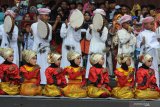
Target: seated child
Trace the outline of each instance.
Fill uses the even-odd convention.
[[[20,82],[19,69],[17,65],[13,63],[14,56],[14,52],[13,49],[9,48],[1,48],[0,51],[1,55],[5,60],[0,66],[0,77],[1,81],[0,86],[1,87],[0,90],[0,94],[5,95],[14,95],[19,94],[19,89],[20,85],[19,84]]]
[[[33,96],[37,95],[41,95],[42,92],[41,91],[42,89],[40,85],[40,68],[36,63],[37,59],[37,55],[36,52],[35,52],[31,50],[26,50],[22,52],[22,57],[24,60],[26,64],[20,67],[20,72],[22,80],[22,82],[20,92],[21,95]]]
[[[62,71],[64,70],[61,67],[60,69],[61,55],[57,53],[49,53],[48,56],[48,63],[51,64],[46,70],[45,73],[47,81],[47,85],[45,87],[43,91],[43,94],[47,96],[60,96],[62,95],[60,89],[58,88],[62,88],[66,85],[66,81],[65,76],[64,76]]]
[[[63,71],[66,77],[67,81],[67,85],[66,87],[62,89],[64,96],[75,98],[85,97],[87,96],[87,92],[85,88],[82,87],[84,86],[86,82],[85,75],[85,69],[80,66],[79,66],[81,62],[81,55],[78,53],[74,51],[69,51],[67,54],[67,58],[70,63],[70,66],[65,67],[64,71]]]
[[[131,64],[131,59],[130,55],[124,54],[120,54],[122,55],[118,55],[117,59],[118,63],[122,66],[119,68],[118,68],[114,71],[116,78],[117,83],[117,87],[114,87],[112,91],[112,93],[113,97],[123,99],[129,99],[134,98],[134,90],[133,92],[134,86],[134,68],[128,66],[132,65]]]
[[[135,97],[139,99],[155,99],[159,98],[159,89],[156,83],[155,71],[154,70],[150,68],[152,64],[153,58],[153,57],[148,54],[140,56],[140,59],[142,62],[143,63],[141,67],[140,66],[136,74],[136,83],[137,85],[135,93]]]
[[[89,85],[87,89],[88,89],[88,96],[91,97],[95,98],[98,97],[108,97],[110,96],[110,92],[111,90],[109,86],[108,85],[109,81],[109,77],[108,72],[106,68],[103,68],[103,66],[105,59],[104,61],[104,56],[102,54],[96,53],[94,54],[92,54],[90,58],[90,62],[92,66],[89,71],[88,84],[86,85]]]

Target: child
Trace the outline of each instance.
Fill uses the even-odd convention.
[[[64,87],[66,85],[66,81],[65,77],[62,72],[63,70],[61,67],[60,69],[61,55],[57,53],[49,53],[48,56],[48,63],[52,65],[48,67],[45,72],[46,77],[47,81],[47,84],[44,89],[43,94],[47,96],[60,96],[61,94],[60,89],[59,91],[59,87]]]
[[[139,99],[155,99],[159,98],[159,89],[156,83],[155,71],[154,70],[150,68],[152,64],[153,58],[151,55],[148,54],[140,56],[140,58],[143,64],[142,65],[138,70],[136,76],[136,80],[137,88],[135,93],[135,97]]]
[[[92,66],[89,71],[89,75],[88,82],[90,85],[88,87],[88,96],[91,97],[106,97],[110,96],[110,92],[108,91],[111,91],[110,87],[108,86],[109,80],[108,72],[106,68],[103,68],[104,60],[104,56],[102,54],[96,53],[97,54],[92,54],[90,58],[90,62]]]
[[[14,56],[14,52],[13,49],[9,48],[1,48],[0,51],[1,55],[5,60],[0,66],[0,77],[1,81],[0,86],[1,87],[0,90],[0,94],[4,95],[5,94],[11,95],[15,95],[19,93],[19,84],[20,82],[19,69],[17,65],[13,63]]]
[[[112,93],[113,96],[117,98],[124,99],[129,99],[134,98],[134,94],[133,90],[134,86],[134,68],[128,66],[132,65],[131,64],[131,59],[130,55],[124,54],[120,54],[121,55],[118,55],[117,59],[118,63],[122,66],[119,68],[118,68],[114,71],[115,73],[116,78],[117,82],[117,87],[113,88]]]
[[[22,80],[22,86],[21,84],[20,94],[23,95],[32,96],[37,95],[41,95],[40,77],[40,68],[36,63],[37,59],[37,55],[36,52],[35,52],[31,50],[26,50],[22,52],[22,56],[24,60],[26,63],[26,64],[20,67],[20,71]]]
[[[67,54],[67,58],[70,63],[70,66],[65,67],[64,71],[64,75],[65,73],[67,80],[68,78],[67,84],[68,85],[64,88],[62,90],[65,96],[75,98],[86,97],[87,95],[87,91],[83,88],[82,88],[85,84],[86,83],[85,76],[85,69],[79,66],[81,62],[81,55],[78,53],[74,51],[69,51]]]

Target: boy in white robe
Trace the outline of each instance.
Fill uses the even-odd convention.
[[[31,27],[31,28],[33,32],[34,41],[33,44],[33,50],[37,52],[37,63],[41,68],[40,72],[41,74],[41,83],[39,84],[46,84],[45,69],[46,71],[46,68],[50,65],[47,62],[47,57],[48,53],[50,50],[50,42],[52,38],[52,26],[48,23],[46,22],[48,22],[49,18],[49,14],[51,11],[50,9],[46,8],[40,8],[38,9],[39,15],[39,19],[37,20],[41,20],[47,23],[48,24],[49,28],[49,34],[48,38],[44,38],[46,39],[40,37],[37,30],[38,22],[32,24]]]

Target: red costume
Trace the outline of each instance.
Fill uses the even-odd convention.
[[[139,70],[137,72],[136,78],[137,76],[136,80],[138,87],[137,85],[137,89],[144,90],[148,88],[154,89],[158,91],[159,91],[158,87],[156,83],[156,79],[154,70],[150,68],[149,69],[139,68]]]
[[[62,72],[63,70],[64,69],[56,68],[48,67],[45,72],[46,78],[47,80],[47,84],[51,84],[49,85],[53,84],[64,87],[66,85],[66,81],[65,77]],[[61,72],[58,71],[59,69],[60,71]]]
[[[99,68],[97,68],[93,66],[92,66],[89,71],[88,83],[90,83],[90,85],[88,87],[88,96],[91,97],[106,97],[110,96],[110,92],[108,92],[112,90],[111,89],[108,85],[109,81],[109,77],[108,72],[104,72],[105,69],[103,67]]]
[[[124,70],[121,68],[117,68],[114,72],[117,78],[117,85],[121,87],[127,86],[132,87],[134,86],[134,69],[133,68],[129,68],[129,70],[128,71]],[[129,75],[129,73],[130,73],[133,72],[132,75]]]
[[[20,66],[20,70],[21,76],[23,80],[21,87],[21,94],[24,95],[41,95],[40,79],[40,67],[37,65],[30,67],[32,66],[25,65],[21,67]]]
[[[89,81],[97,87],[100,87],[105,84],[106,86],[109,82],[109,77],[108,72],[103,73],[104,68],[101,68],[91,67],[89,73],[89,78],[88,76]],[[111,90],[110,87],[107,86],[108,90]]]
[[[0,65],[0,71],[1,69],[0,73],[0,77],[2,81],[0,84],[1,85],[1,89],[0,94],[5,94],[14,95],[19,93],[19,86],[18,86],[20,82],[19,70],[17,65],[13,63],[8,64],[8,62],[6,65],[4,61],[4,63]],[[11,87],[10,84],[13,84]]]
[[[159,98],[160,95],[158,87],[156,83],[155,71],[153,69],[149,68],[142,67],[145,65],[142,65],[137,72],[136,77],[137,88],[135,92],[135,97],[139,99],[155,99]]]

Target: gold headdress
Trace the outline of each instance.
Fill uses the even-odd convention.
[[[54,63],[58,60],[58,59],[62,57],[60,54],[56,53],[48,53],[48,58],[47,56],[48,63],[51,63],[49,64]]]
[[[81,54],[75,51],[69,51],[67,54],[67,59],[70,61],[76,59],[76,58],[81,56]]]
[[[22,57],[28,64],[30,62],[31,58],[32,58],[38,54],[34,51],[30,50],[24,50],[22,53]]]
[[[90,63],[93,65],[97,64],[103,56],[103,55],[99,53],[95,53],[91,55],[90,59]]]

